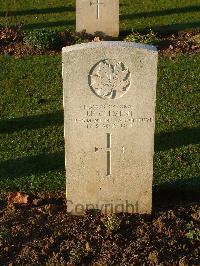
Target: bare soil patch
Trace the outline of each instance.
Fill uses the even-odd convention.
[[[5,196],[0,198],[0,265],[108,265],[198,265],[199,261],[199,245],[200,205],[195,203],[166,209],[165,211],[155,211],[152,215],[124,214],[117,215],[117,219],[109,216],[105,216],[98,212],[89,212],[82,216],[71,216],[67,213],[65,195],[62,193],[39,193],[36,198],[32,199],[29,204],[17,204],[9,202]]]
[[[41,55],[45,54],[49,55],[56,54],[60,54],[62,47],[82,42],[88,42],[96,39],[103,40],[107,40],[107,38],[101,37],[97,37],[84,33],[77,34],[79,33],[63,32],[61,34],[62,43],[57,47],[53,49],[39,49],[26,44],[23,40],[23,32],[20,30],[7,28],[5,29],[0,29],[0,54],[5,55],[13,55],[19,57],[29,55]],[[189,32],[181,32],[174,34],[169,34],[167,35],[163,34],[159,34],[157,47],[161,55],[173,58],[176,54],[180,53],[184,53],[191,54],[200,52],[200,33],[195,31]],[[136,33],[136,35],[140,35],[140,33]]]

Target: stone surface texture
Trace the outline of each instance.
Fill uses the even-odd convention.
[[[76,31],[79,32],[86,30],[87,33],[93,34],[97,32],[99,32],[112,37],[117,37],[119,34],[119,0],[76,0]]]
[[[75,214],[83,214],[85,209],[99,209],[106,213],[115,213],[123,211],[133,213],[151,213],[152,204],[153,155],[154,151],[155,108],[156,98],[157,66],[158,53],[155,47],[133,43],[119,42],[100,42],[94,43],[82,44],[63,48],[63,53],[64,115],[65,155],[67,187],[68,212]]]

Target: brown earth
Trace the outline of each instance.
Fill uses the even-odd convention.
[[[191,54],[200,52],[200,33],[195,31],[193,32],[181,32],[174,34],[167,34],[169,35],[162,34],[158,35],[159,43],[158,41],[157,47],[161,55],[172,58],[179,53],[184,53]],[[45,54],[47,55],[56,54],[60,54],[61,50],[61,47],[57,47],[57,49],[53,50],[41,50],[30,46],[23,43],[23,34],[21,30],[9,29],[0,29],[0,54],[5,55],[13,55],[19,57],[29,55],[41,55]],[[93,36],[85,33],[78,34],[74,33],[68,33],[68,31],[66,35],[63,39],[63,46],[71,45],[75,43],[76,37],[81,37],[82,41],[85,42],[91,41],[94,39],[98,39]],[[139,32],[135,34],[140,35]],[[104,40],[101,37],[100,40]],[[65,33],[62,34],[65,35]]]
[[[161,36],[161,41],[158,47],[160,54],[168,57],[173,58],[176,54],[181,53],[191,54],[198,53],[200,52],[200,33],[192,32],[181,32],[179,33],[165,36]]]
[[[0,198],[0,266],[9,265],[9,266],[20,265],[119,265],[177,265],[181,266],[192,265],[199,265],[200,257],[200,248],[199,244],[200,238],[200,205],[196,203],[173,207],[162,211],[157,208],[152,215],[124,214],[120,214],[116,216],[107,216],[103,215],[99,212],[89,212],[82,216],[70,216],[67,212],[65,196],[63,193],[39,193],[35,199],[31,199],[29,204],[16,204],[9,202],[5,196]]]

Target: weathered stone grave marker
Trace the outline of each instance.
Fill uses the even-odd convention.
[[[152,46],[121,42],[101,42],[95,43],[82,44],[63,48],[63,71],[64,93],[64,108],[65,118],[64,122],[65,136],[65,156],[67,183],[67,189],[68,211],[73,214],[82,214],[87,209],[99,209],[105,212],[118,212],[123,211],[127,212],[150,213],[152,202],[153,157],[154,143],[155,111],[157,71],[157,50]]]
[[[86,30],[87,33],[93,34],[97,32],[103,33],[104,34],[108,36],[117,37],[119,34],[119,0],[76,0],[76,31],[79,32]]]

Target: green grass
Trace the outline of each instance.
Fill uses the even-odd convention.
[[[1,116],[0,123],[0,130],[1,134],[0,141],[0,183],[1,191],[16,190],[52,190],[64,188],[64,151],[63,128],[62,101],[61,61],[59,57],[37,56],[39,57],[28,57],[21,59],[16,59],[13,57],[1,57],[0,62],[0,86],[1,90],[0,103],[0,112]]]
[[[156,150],[154,164],[154,185],[166,189],[178,191],[180,193],[187,193],[192,198],[192,193],[199,193],[200,189],[200,178],[199,174],[200,156],[200,138],[199,115],[199,85],[200,79],[199,74],[200,54],[190,56],[180,54],[173,60],[160,58],[159,71],[159,78],[157,92],[157,108],[156,131]]]
[[[30,192],[49,190],[65,190],[64,150],[63,127],[62,96],[61,61],[60,56],[40,56],[17,58],[3,55],[0,59],[0,86],[1,90],[0,99],[0,191],[4,193],[15,190],[20,190]],[[199,190],[200,182],[198,177],[199,163],[199,141],[200,137],[197,120],[199,100],[198,96],[199,72],[197,67],[200,63],[200,54],[190,56],[180,54],[174,60],[159,58],[159,75],[157,92],[156,143],[156,150],[154,164],[154,187],[167,186]]]
[[[17,190],[32,192],[50,190],[65,190],[64,150],[63,127],[61,61],[60,56],[36,56],[19,58],[8,56],[0,56],[0,63],[0,193]],[[200,55],[196,54],[191,56],[180,54],[174,60],[159,58],[159,76],[157,92],[157,99],[154,172],[154,188],[168,188],[175,191],[198,191],[200,187],[199,174],[199,131],[198,116],[199,110],[198,106],[199,100],[198,94]],[[200,29],[200,4],[198,0],[183,0],[179,1],[171,0],[146,0],[142,1],[136,0],[120,0],[120,27],[121,35],[137,30],[141,32],[149,31],[150,27],[156,32],[176,32],[182,30]],[[28,30],[44,28],[58,29],[62,30],[68,28],[75,30],[75,0],[53,0],[49,1],[41,0],[0,0],[0,26],[7,26],[23,24],[23,29]]]
[[[148,31],[150,28],[157,32],[157,31],[166,32],[196,29],[200,29],[200,4],[198,0],[183,0],[179,1],[171,0],[146,0],[142,1],[138,0],[120,0],[120,27],[121,33],[135,31]],[[70,28],[74,30],[75,28],[75,0],[53,0],[49,1],[43,0],[32,1],[28,0],[0,0],[0,25],[4,26],[9,25],[24,24],[24,29],[54,28],[61,29]]]

